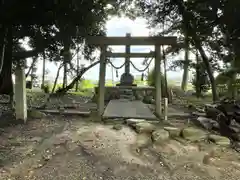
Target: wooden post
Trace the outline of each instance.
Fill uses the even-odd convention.
[[[167,121],[168,119],[168,98],[164,98],[164,121]]]
[[[19,66],[18,66],[15,71],[15,96],[16,104],[15,108],[16,118],[18,120],[23,120],[25,123],[27,119],[27,108],[26,91],[26,84],[25,71],[23,67]]]
[[[105,82],[106,66],[106,46],[102,46],[101,49],[100,61],[99,76],[99,84],[98,89],[99,87],[98,94],[98,115],[101,116],[102,116],[102,115],[104,111],[105,102],[104,104],[105,98],[104,100],[105,92]]]
[[[155,94],[156,92],[155,97],[155,109],[156,115],[160,118],[162,114],[162,108],[161,103],[162,99],[161,90],[161,50],[160,46],[156,46],[155,44],[155,51],[156,55],[155,60]]]

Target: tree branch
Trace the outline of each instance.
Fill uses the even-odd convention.
[[[73,88],[77,81],[79,81],[83,75],[85,73],[90,69],[99,63],[100,63],[100,60],[97,61],[87,67],[80,70],[79,74],[75,78],[69,85],[64,88],[62,88],[58,90],[57,91],[56,93],[64,94],[69,90]]]
[[[19,52],[13,52],[13,58],[16,59],[25,59],[31,57],[39,55],[37,54],[44,51],[39,49],[34,49],[34,50]]]

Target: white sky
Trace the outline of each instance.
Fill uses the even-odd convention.
[[[108,36],[125,36],[127,32],[128,33],[131,33],[132,36],[147,36],[150,34],[150,30],[147,27],[146,20],[139,18],[135,19],[134,21],[127,18],[121,18],[115,17],[108,21],[106,25],[107,33]],[[86,79],[97,80],[98,80],[99,74],[99,65],[97,65],[87,72],[84,76]],[[49,78],[54,79],[56,75],[57,70],[57,66],[53,63],[47,62],[46,68],[50,70],[50,74],[48,76]],[[131,51],[136,52],[148,52],[154,48],[150,46],[135,46],[131,48]],[[182,73],[182,71],[174,72],[170,71],[168,74],[168,78],[171,79],[181,79]],[[141,69],[145,68],[140,64],[142,64],[143,58],[137,59],[135,58],[130,60],[140,69]],[[115,66],[119,66],[123,64],[124,60],[125,59],[118,58],[116,59],[112,59],[112,61]],[[110,66],[107,66],[106,71],[106,79],[112,79],[112,70]],[[37,73],[41,78],[42,70],[42,61],[39,61],[38,70],[37,69]],[[137,71],[131,66],[130,68],[131,74],[135,76],[137,75],[141,75],[142,73]],[[114,69],[114,79],[115,81],[119,79],[122,73],[124,72],[124,68],[122,68],[122,69],[118,71],[119,77],[119,78],[116,78],[116,73]],[[114,51],[118,52],[122,52],[124,51],[124,47],[116,47],[115,45]],[[79,63],[88,65],[90,64],[86,61],[83,60]],[[153,68],[153,62],[150,67]],[[59,80],[60,82],[62,78],[60,76]],[[184,57],[181,54],[180,57]],[[30,60],[29,63],[31,62]]]

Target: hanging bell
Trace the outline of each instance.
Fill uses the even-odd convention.
[[[116,76],[118,79],[118,70],[116,70]]]
[[[142,73],[141,80],[142,81],[144,81],[144,73]]]

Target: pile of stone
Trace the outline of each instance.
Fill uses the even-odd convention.
[[[223,136],[210,133],[199,128],[193,127],[185,127],[181,128],[168,126],[162,127],[157,126],[157,125],[142,119],[126,119],[126,124],[134,129],[140,135],[139,139],[138,144],[141,147],[150,143],[150,142],[158,144],[160,143],[160,144],[169,140],[170,139],[180,139],[192,142],[208,141],[214,143],[218,145],[224,146],[226,147],[231,145],[230,139],[226,137]]]
[[[203,113],[200,109],[195,109],[196,111],[192,113],[193,117],[194,117],[193,120],[199,125],[208,130],[212,130],[217,131],[225,136],[229,137],[234,140],[239,141],[240,141],[240,103],[235,100],[225,99],[213,104],[206,104]]]

